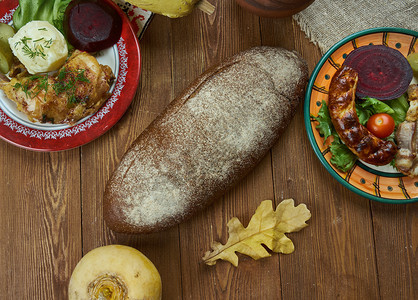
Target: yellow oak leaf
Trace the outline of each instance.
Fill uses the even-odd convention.
[[[261,203],[252,217],[246,229],[236,217],[233,218],[227,223],[229,235],[228,242],[224,245],[218,242],[213,242],[211,247],[213,251],[206,251],[203,261],[209,265],[214,265],[218,259],[228,261],[235,266],[238,266],[238,257],[235,252],[247,255],[256,260],[262,258],[270,256],[264,245],[274,252],[288,254],[294,252],[294,243],[284,234],[298,231],[307,226],[306,221],[310,219],[311,215],[305,204],[301,204],[295,207],[293,198],[281,201],[274,212],[272,200],[266,200]]]

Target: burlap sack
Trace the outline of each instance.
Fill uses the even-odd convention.
[[[313,43],[317,44],[323,53],[324,53],[337,42],[350,34],[363,30],[376,27],[399,27],[418,31],[418,0],[321,0],[317,0],[303,11],[293,16],[302,29]]]

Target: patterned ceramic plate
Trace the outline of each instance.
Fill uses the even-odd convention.
[[[328,91],[331,78],[344,61],[346,57],[352,50],[361,46],[372,44],[379,45],[385,45],[398,50],[405,56],[418,50],[418,32],[397,28],[374,28],[359,32],[345,38],[331,48],[322,58],[312,73],[307,89],[304,107],[304,118],[309,139],[314,150],[321,162],[334,178],[350,190],[369,199],[387,203],[409,203],[418,201],[418,177],[412,178],[403,175],[389,165],[380,167],[373,166],[359,161],[346,173],[342,172],[334,167],[330,162],[330,137],[325,144],[323,138],[316,129],[317,122],[310,115],[317,116],[323,100],[328,103]]]
[[[85,144],[99,137],[111,128],[123,115],[129,106],[136,92],[139,80],[140,68],[140,53],[138,40],[127,17],[113,2],[109,1],[121,15],[123,20],[123,25],[121,37],[117,44],[112,47],[101,52],[97,58],[100,63],[111,67],[115,75],[116,79],[111,87],[111,96],[103,106],[95,114],[80,120],[75,126],[36,123],[30,122],[24,114],[18,111],[15,104],[4,95],[0,89],[0,137],[5,140],[19,147],[39,151],[57,151],[71,149]],[[0,9],[0,23],[10,23],[18,2],[19,1],[2,1]]]

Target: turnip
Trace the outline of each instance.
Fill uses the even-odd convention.
[[[117,245],[110,245],[97,248],[89,252],[79,261],[72,274],[69,284],[69,300],[94,299],[110,299],[114,300],[121,299],[146,299],[148,300],[161,299],[162,290],[161,278],[156,268],[150,260],[139,251],[129,246]]]

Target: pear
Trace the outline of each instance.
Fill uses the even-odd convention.
[[[69,300],[88,299],[118,300],[127,299],[146,299],[148,300],[161,299],[162,295],[162,287],[161,278],[154,264],[143,254],[139,251],[129,246],[117,245],[111,245],[96,248],[87,253],[79,262],[73,271],[69,284]]]

